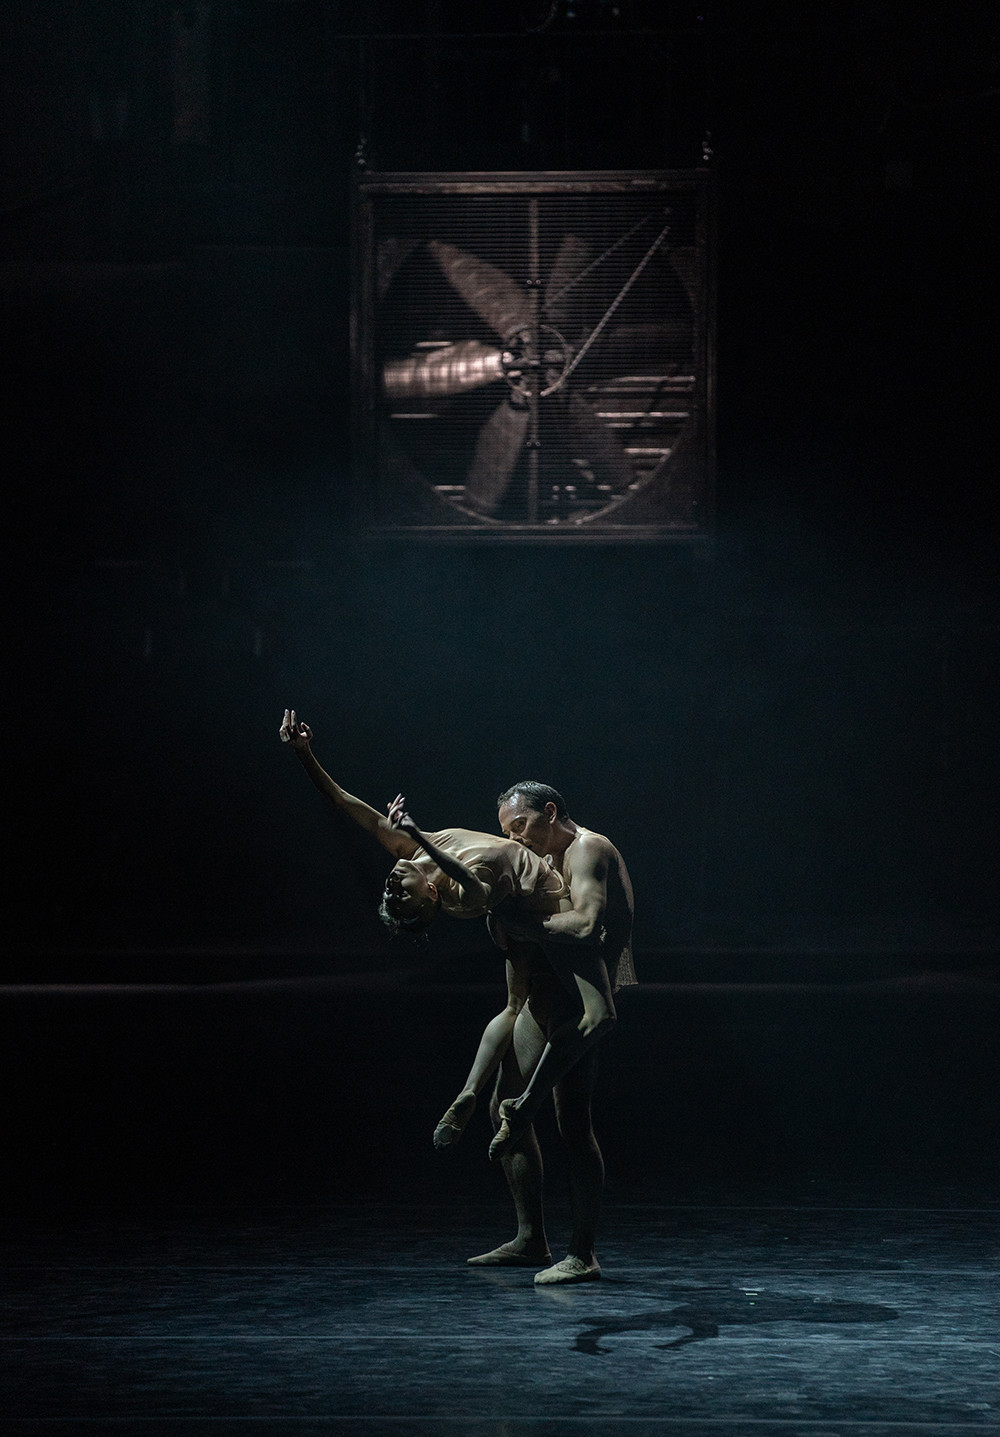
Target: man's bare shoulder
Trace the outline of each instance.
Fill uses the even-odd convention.
[[[616,876],[627,888],[630,882],[624,859],[615,845],[604,835],[577,824],[577,834],[567,849],[564,858],[563,865],[568,883],[575,873],[578,877],[604,869],[610,880]]]
[[[618,853],[617,848],[608,837],[593,830],[587,828],[577,823],[577,833],[570,846],[571,850],[579,844],[583,850],[594,852],[603,851],[611,853]]]
[[[564,862],[571,867],[592,867],[606,861],[619,858],[618,851],[606,836],[577,824],[577,832],[565,852]]]

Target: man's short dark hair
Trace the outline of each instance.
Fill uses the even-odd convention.
[[[553,803],[556,808],[556,815],[559,820],[566,820],[569,816],[565,801],[559,792],[549,785],[534,780],[526,780],[517,783],[500,795],[497,802],[498,809],[519,795],[523,797],[528,807],[537,812],[543,812],[548,803]]]

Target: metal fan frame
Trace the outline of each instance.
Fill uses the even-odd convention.
[[[356,179],[353,214],[351,333],[353,450],[353,519],[356,533],[371,538],[458,542],[575,544],[673,542],[708,538],[714,522],[715,262],[715,197],[711,173],[702,169],[678,171],[621,171],[390,173],[360,172]],[[544,201],[545,197],[637,195],[668,196],[680,192],[695,196],[698,265],[695,343],[695,384],[691,421],[671,461],[685,466],[685,481],[691,488],[690,512],[684,521],[655,511],[655,494],[643,503],[624,495],[591,521],[560,523],[497,521],[466,511],[434,494],[431,484],[423,484],[423,513],[385,515],[384,488],[394,485],[381,444],[378,408],[379,377],[375,347],[377,304],[377,208],[385,196],[426,198],[514,196]],[[537,398],[535,394],[527,450],[531,485],[537,490]],[[540,325],[538,273],[524,277],[536,327]]]

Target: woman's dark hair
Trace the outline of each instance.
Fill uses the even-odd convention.
[[[543,812],[547,803],[553,803],[557,811],[556,815],[559,820],[566,820],[569,816],[565,801],[559,792],[547,784],[531,780],[527,780],[515,784],[499,796],[497,803],[498,809],[519,795],[523,796],[529,807],[536,812]]]
[[[406,935],[419,940],[424,935],[440,911],[441,900],[439,895],[431,901],[434,905],[429,917],[422,916],[407,922],[400,920],[389,911],[385,897],[381,901],[378,911],[378,916],[394,938]]]

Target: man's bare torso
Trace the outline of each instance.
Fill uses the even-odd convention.
[[[554,865],[561,874],[572,893],[574,862],[583,860],[584,848],[589,846],[588,865],[596,847],[603,854],[607,863],[607,898],[601,943],[609,973],[616,987],[633,985],[636,981],[631,951],[631,942],[634,913],[634,898],[632,884],[623,858],[615,846],[604,836],[577,824],[575,836],[562,854],[553,858]]]

